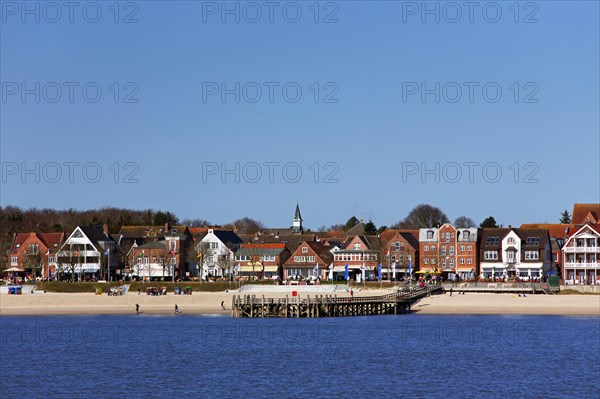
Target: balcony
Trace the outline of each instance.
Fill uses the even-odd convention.
[[[596,252],[600,252],[600,247],[565,247],[563,251],[568,252],[574,253],[573,252],[577,253]]]
[[[594,262],[584,262],[586,263],[580,262],[565,262],[564,267],[565,268],[580,268],[584,269],[586,268],[590,268],[594,269],[595,268],[600,268],[600,263]]]

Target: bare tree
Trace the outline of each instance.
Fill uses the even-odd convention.
[[[454,222],[454,226],[457,228],[469,228],[476,227],[475,223],[472,219],[465,216],[461,216],[457,218],[456,218]]]
[[[191,247],[190,248],[187,254],[188,261],[196,264],[197,266],[198,279],[202,281],[202,271],[204,266],[212,257],[215,253],[215,251],[208,242],[200,242],[196,245]]]
[[[420,204],[411,210],[405,219],[393,226],[393,228],[417,229],[422,228],[435,227],[449,222],[449,220],[445,213],[439,208],[426,204]]]
[[[263,223],[248,217],[244,217],[233,222],[233,225],[238,228],[238,232],[244,234],[253,234],[259,231],[265,227]]]
[[[31,251],[28,249],[25,254],[24,263],[25,268],[32,270],[32,277],[35,282],[37,275],[38,270],[41,276],[43,268],[43,260],[42,256],[39,251],[40,250]]]

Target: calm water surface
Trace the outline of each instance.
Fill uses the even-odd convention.
[[[172,316],[135,316],[72,316],[4,317],[0,318],[0,390],[2,398],[24,398],[269,397],[278,398],[311,397],[378,397],[503,398],[507,397],[556,398],[600,398],[600,317],[519,316],[438,316],[416,315],[321,319],[233,319],[228,317]]]

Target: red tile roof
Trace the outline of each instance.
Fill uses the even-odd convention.
[[[583,224],[586,217],[589,213],[592,213],[592,216],[596,219],[597,223],[600,216],[600,204],[579,204],[575,203],[573,207],[572,218],[572,224]]]
[[[570,234],[575,228],[576,231],[575,224],[522,224],[519,228],[526,229],[548,229],[550,237],[564,239],[567,235],[567,228]]]

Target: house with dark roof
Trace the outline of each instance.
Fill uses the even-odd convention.
[[[571,233],[567,238],[562,252],[563,262],[563,271],[562,278],[565,284],[581,284],[600,285],[600,224],[586,224],[577,230],[573,229]]]
[[[195,248],[198,254],[198,261],[202,279],[227,276],[232,267],[234,259],[234,255],[243,243],[243,241],[235,232],[228,230],[209,229],[205,237],[196,244]]]
[[[235,262],[238,275],[245,278],[268,279],[278,278],[282,276],[282,265],[290,258],[291,253],[283,243],[243,243],[235,254]]]
[[[552,262],[550,238],[547,229],[524,229],[508,227],[510,228],[486,228],[482,229],[479,254],[480,264],[480,278],[493,278],[504,279],[519,278],[527,281],[544,278],[551,269]]]
[[[386,230],[379,236],[382,242],[384,255],[383,263],[387,269],[391,270],[393,280],[401,277],[408,278],[408,269],[410,264],[411,271],[418,265],[419,257],[419,251],[418,230]]]
[[[102,227],[96,226],[77,226],[60,248],[57,255],[58,259],[58,271],[62,274],[67,274],[78,279],[89,278],[103,278],[111,280],[121,276],[121,270],[120,257],[117,252],[117,244],[108,233],[108,225]]]
[[[40,233],[33,232],[29,233],[14,233],[11,248],[8,254],[8,264],[9,268],[16,268],[34,277],[40,277],[47,279],[56,274],[57,260],[56,256],[64,240],[65,236],[65,232],[45,233]]]
[[[333,256],[327,247],[320,242],[307,241],[300,244],[283,265],[283,279],[287,282],[298,280],[317,279],[324,279],[333,266]]]
[[[348,237],[342,246],[342,248],[334,253],[334,262],[333,266],[334,277],[345,273],[345,266],[348,265],[349,275],[350,279],[354,280],[360,275],[358,279],[362,278],[364,267],[364,274],[366,278],[372,277],[373,274],[376,274],[377,267],[382,257],[381,251],[382,247],[379,237],[373,236],[356,235],[352,237]],[[387,274],[387,269],[382,272]]]
[[[553,266],[561,276],[562,275],[563,267],[563,262],[562,249],[568,236],[577,230],[575,224],[523,224],[519,228],[526,229],[546,229],[548,230],[551,242],[551,246]]]

